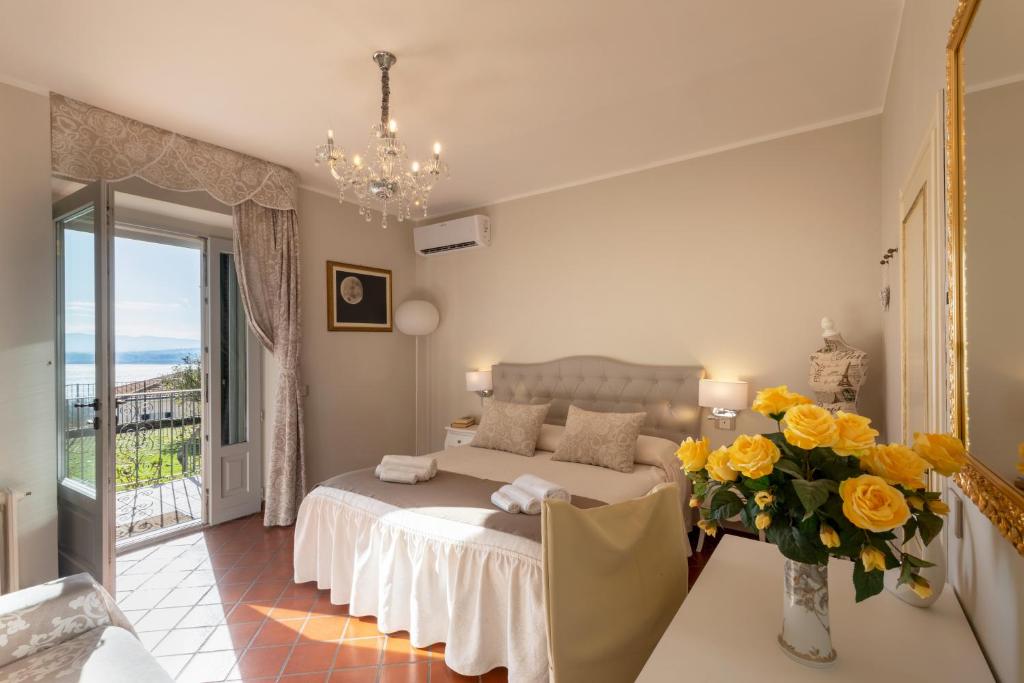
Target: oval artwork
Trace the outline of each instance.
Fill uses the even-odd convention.
[[[363,286],[361,281],[355,276],[348,276],[343,279],[339,287],[339,292],[343,300],[349,304],[358,304],[363,298]]]

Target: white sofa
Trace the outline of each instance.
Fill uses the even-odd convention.
[[[172,680],[138,640],[134,630],[109,594],[87,574],[77,575],[42,584],[0,597],[0,683],[39,682],[43,681],[109,683],[168,682]]]

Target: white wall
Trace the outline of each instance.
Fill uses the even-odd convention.
[[[465,391],[463,371],[502,361],[531,362],[579,354],[599,354],[639,363],[704,365],[713,378],[741,377],[757,387],[781,383],[808,392],[808,355],[820,345],[820,318],[833,316],[849,342],[878,359],[882,350],[877,298],[879,150],[879,119],[874,117],[667,166],[480,209],[493,219],[493,247],[417,260],[417,283],[441,310],[441,325],[429,339],[431,375],[431,445],[440,446],[444,425],[456,416],[480,411],[477,397]],[[875,419],[883,418],[881,373],[871,370],[862,397],[861,410]],[[761,430],[771,425],[750,411],[740,415],[739,430]],[[738,433],[707,429],[717,444],[731,440]]]
[[[392,270],[394,307],[407,298],[414,285],[414,256],[408,225],[394,222],[385,231],[376,220],[367,224],[351,204],[339,205],[335,198],[302,189],[299,195],[299,221],[301,262],[303,347],[301,357],[302,382],[310,388],[305,403],[305,437],[308,481],[310,486],[338,473],[372,465],[387,453],[412,453],[414,437],[413,404],[414,400],[413,339],[398,332],[327,332],[325,271],[328,260]],[[276,367],[272,359],[264,358],[265,444],[270,444],[269,435],[272,428]]]
[[[47,97],[0,83],[0,291],[0,398],[0,485],[33,493],[20,503],[21,585],[31,585],[57,576],[56,531],[56,455],[54,350],[55,260],[50,198],[49,109]]]
[[[882,239],[878,250],[897,245],[899,232],[899,190],[909,175],[934,113],[936,98],[945,86],[945,45],[956,0],[906,0],[882,121]],[[950,582],[954,587],[997,677],[1005,683],[1024,680],[1024,651],[1020,646],[1024,615],[1024,560],[970,501],[963,496],[965,508],[964,540],[959,541],[949,533]],[[885,403],[891,426],[899,424],[899,321],[895,306],[884,319],[886,368]]]

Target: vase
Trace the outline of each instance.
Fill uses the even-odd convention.
[[[789,657],[802,664],[813,667],[827,667],[835,661],[837,655],[832,646],[829,621],[828,578],[827,564],[816,565],[797,562],[787,558],[785,562],[784,581],[783,622],[778,638],[779,645]]]
[[[907,542],[903,542],[903,531],[900,527],[896,531],[897,538],[895,542],[905,551],[934,565],[917,570],[922,577],[927,580],[933,591],[928,598],[921,598],[907,584],[899,585],[900,568],[886,571],[884,581],[886,590],[905,602],[914,606],[924,608],[931,606],[939,597],[943,591],[947,576],[947,566],[945,549],[939,537],[933,538],[929,545],[924,546],[920,536],[916,535]]]

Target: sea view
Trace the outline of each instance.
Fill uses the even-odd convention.
[[[155,378],[172,372],[174,364],[122,363],[117,363],[115,367],[115,384],[138,381]],[[95,366],[89,362],[82,364],[69,364],[65,366],[65,385],[82,384],[95,384]]]

